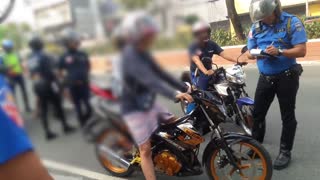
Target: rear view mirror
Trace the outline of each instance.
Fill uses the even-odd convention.
[[[243,54],[247,51],[248,51],[248,47],[246,46],[244,46],[241,50],[242,55]]]

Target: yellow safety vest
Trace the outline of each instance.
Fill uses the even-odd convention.
[[[22,74],[23,70],[20,62],[19,57],[17,54],[13,53],[8,53],[6,54],[5,54],[3,58],[5,67],[10,69],[13,73],[18,74]]]

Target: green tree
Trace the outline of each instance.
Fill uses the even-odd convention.
[[[150,1],[151,0],[118,0],[120,4],[124,6],[126,9],[131,10],[135,9],[142,8],[146,7]]]
[[[199,17],[197,15],[193,14],[191,15],[189,15],[185,17],[185,22],[190,25],[194,24],[195,22],[199,20]]]
[[[16,49],[18,49],[18,50],[22,48],[26,45],[27,40],[25,35],[31,31],[30,27],[26,24],[18,24],[10,23],[12,24],[1,25],[0,30],[0,41],[2,41],[4,39],[11,39],[15,44]]]

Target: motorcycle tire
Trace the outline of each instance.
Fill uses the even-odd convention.
[[[95,148],[96,156],[98,160],[105,170],[109,172],[112,176],[121,177],[127,177],[131,175],[134,171],[134,170],[131,165],[129,168],[118,167],[115,165],[113,165],[111,161],[104,156],[103,156],[101,151],[100,153],[99,147],[104,141],[105,139],[110,137],[113,138],[115,137],[115,134],[121,134],[120,132],[115,129],[106,129],[97,139],[95,143]]]
[[[221,158],[221,152],[225,152],[222,149],[218,148],[213,149],[208,155],[208,157],[204,157],[205,159],[205,165],[207,174],[210,179],[218,180],[216,179],[238,179],[240,175],[240,179],[244,178],[245,179],[251,179],[270,180],[272,177],[273,169],[271,157],[267,151],[260,143],[253,139],[240,139],[236,140],[234,144],[230,143],[231,144],[231,148],[237,145],[249,147],[253,152],[253,156],[250,157],[249,153],[247,151],[241,152],[241,147],[239,153],[233,150],[233,154],[241,170],[238,174],[225,155],[224,158]],[[247,177],[245,173],[247,169],[253,167],[258,166],[258,164],[259,163],[255,164],[257,160],[261,160],[261,164],[259,164],[262,168],[261,176],[257,176],[251,175],[255,177]],[[215,167],[220,165],[219,163],[223,164],[221,166],[227,167],[227,165],[231,167],[231,170],[227,172],[228,175],[221,177],[218,175],[217,171],[219,167]],[[247,161],[253,164],[244,164],[243,161]],[[216,166],[216,158],[218,158],[217,162]],[[258,171],[251,171],[256,173]]]

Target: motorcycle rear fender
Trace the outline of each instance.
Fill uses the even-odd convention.
[[[244,98],[239,98],[237,101],[237,103],[240,108],[244,105],[254,105],[254,100],[252,98],[248,97],[242,97]]]
[[[238,142],[242,140],[251,140],[252,138],[252,137],[239,133],[225,133],[223,137],[228,143],[228,145],[231,145]],[[204,165],[206,160],[209,158],[210,152],[212,152],[219,148],[216,142],[216,138],[214,139],[213,139],[209,142],[204,151],[202,159],[202,164]]]

